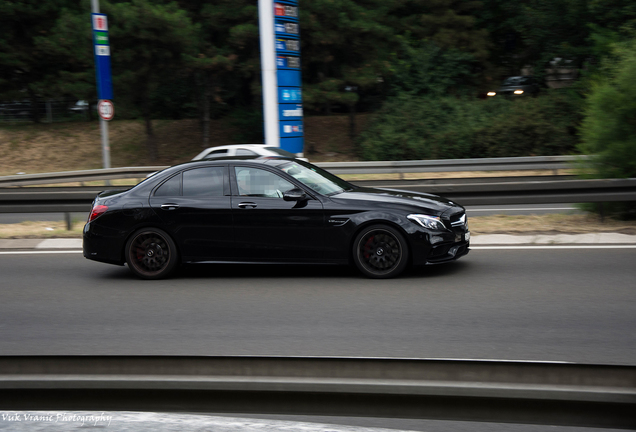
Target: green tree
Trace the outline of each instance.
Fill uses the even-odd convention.
[[[252,101],[254,92],[260,93],[260,87],[256,88],[252,84],[260,78],[259,48],[257,7],[255,3],[247,0],[218,0],[213,3],[205,3],[194,0],[180,0],[179,4],[198,27],[196,37],[197,41],[194,52],[185,55],[187,68],[194,79],[198,94],[197,101],[199,108],[203,132],[202,147],[210,146],[210,119],[214,112],[226,112],[230,103],[256,105],[260,111],[260,99],[257,105]],[[248,93],[246,99],[241,96]]]
[[[591,155],[591,159],[584,162],[584,168],[587,176],[599,178],[636,178],[636,81],[636,39],[616,48],[616,60],[606,63],[603,69],[605,73],[594,84],[589,96],[581,133],[582,139],[580,149],[583,154]],[[608,206],[610,211],[622,217],[636,217],[636,205],[633,201],[627,203],[614,203]]]
[[[0,95],[7,99],[30,99],[32,104],[32,115],[35,122],[39,121],[36,105],[37,98],[56,96],[55,89],[50,88],[51,76],[59,67],[58,59],[37,41],[46,38],[55,38],[53,26],[60,14],[73,8],[77,10],[78,6],[73,2],[66,0],[53,0],[44,2],[32,0],[18,0],[20,1],[0,2]]]
[[[401,54],[394,63],[392,76],[388,79],[393,94],[400,93],[405,93],[413,95],[424,95],[441,96],[460,93],[476,84],[474,70],[479,68],[479,63],[472,54],[455,49],[442,49],[434,43],[429,41],[414,43],[402,38]]]
[[[51,21],[51,26],[47,34],[34,37],[34,44],[37,50],[47,59],[47,63],[56,65],[54,67],[50,67],[41,82],[49,96],[53,97],[68,96],[76,99],[93,100],[97,99],[96,88],[96,79],[94,65],[92,35],[90,15],[90,6],[84,2],[84,8],[64,8],[60,10],[57,19]]]
[[[155,161],[158,152],[152,126],[152,96],[168,78],[181,75],[185,80],[183,71],[185,62],[184,55],[191,52],[196,46],[196,29],[184,10],[180,9],[175,3],[159,4],[146,0],[133,0],[129,2],[109,3],[102,1],[100,9],[109,16],[109,35],[111,44],[113,77],[115,98],[140,107],[146,127],[147,148],[150,161]]]
[[[623,178],[636,177],[636,83],[634,79],[636,75],[636,40],[617,49],[618,60],[606,65],[604,77],[595,83],[589,96],[582,129],[582,142],[580,147],[583,154],[595,155],[590,162],[591,166],[596,174],[602,178]]]

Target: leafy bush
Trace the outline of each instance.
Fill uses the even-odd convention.
[[[370,127],[360,136],[361,157],[368,160],[450,159],[455,158],[470,158],[569,154],[575,150],[577,142],[576,130],[580,119],[579,100],[569,92],[555,91],[536,98],[494,98],[486,100],[462,99],[451,97],[414,96],[402,93],[387,102],[370,123]]]
[[[636,40],[628,44],[617,48],[616,56],[603,67],[605,73],[599,74],[589,96],[582,128],[582,141],[579,147],[582,153],[593,156],[584,165],[586,176],[597,178],[636,178],[636,80]],[[622,217],[636,217],[636,202],[616,203],[605,206],[608,211]]]

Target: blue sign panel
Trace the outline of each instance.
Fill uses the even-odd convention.
[[[299,25],[298,23],[285,20],[281,19],[275,19],[275,32],[279,35],[298,37],[300,32]]]
[[[283,54],[288,53],[297,54],[300,50],[300,41],[296,39],[292,39],[276,38],[276,49],[279,54]]]
[[[274,21],[276,37],[275,41],[278,84],[278,92],[280,131],[280,147],[292,153],[302,153],[304,144],[302,96],[301,85],[300,38],[299,18],[297,0],[274,0]]]
[[[300,70],[288,69],[277,70],[278,85],[282,87],[301,87],[301,74]]]
[[[300,69],[300,57],[296,56],[282,56],[278,55],[277,58],[277,65],[278,69]]]
[[[302,103],[302,92],[300,88],[279,87],[279,103]]]
[[[291,120],[303,120],[303,109],[302,104],[285,104],[281,103],[279,106],[279,118],[281,122]]]
[[[280,138],[291,137],[299,137],[303,136],[303,125],[302,121],[284,121],[284,120],[280,122]]]
[[[92,21],[94,48],[94,54],[97,83],[98,99],[109,100],[113,99],[113,90],[111,70],[110,51],[108,32],[108,23],[106,14],[91,14]]]
[[[289,138],[280,138],[280,144],[281,148],[292,153],[302,153],[304,145],[304,137],[291,137]]]

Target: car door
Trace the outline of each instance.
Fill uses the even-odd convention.
[[[165,228],[174,238],[184,261],[216,261],[230,260],[234,258],[233,235],[229,180],[227,164],[218,166],[197,167],[182,171],[161,184],[151,194],[150,205],[165,223]]]
[[[235,245],[240,256],[248,260],[268,262],[327,262],[329,257],[324,253],[324,213],[322,203],[309,195],[307,200],[297,201],[284,201],[283,196],[284,192],[299,187],[278,173],[259,167],[235,165],[230,168],[232,189],[232,204]]]

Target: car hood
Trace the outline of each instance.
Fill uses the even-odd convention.
[[[401,208],[407,211],[425,212],[434,215],[450,214],[465,210],[462,206],[442,197],[436,195],[403,190],[379,188],[367,188],[361,187],[353,190],[344,192],[332,197],[332,199],[339,201],[356,201],[354,202],[366,201],[371,205],[379,207]]]

